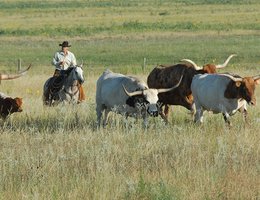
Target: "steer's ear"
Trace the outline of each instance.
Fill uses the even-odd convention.
[[[256,85],[259,85],[260,83],[260,75],[257,75],[252,77]]]
[[[254,80],[255,84],[258,85],[260,84],[260,79],[256,79],[258,80]]]
[[[236,87],[240,87],[241,83],[241,81],[236,81],[235,83]]]

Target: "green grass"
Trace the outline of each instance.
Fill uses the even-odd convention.
[[[1,26],[0,31],[0,36],[45,36],[49,37],[64,36],[73,37],[78,36],[82,37],[100,34],[127,34],[131,32],[170,31],[207,31],[211,30],[218,31],[243,30],[259,30],[259,11],[260,4],[256,1],[227,1],[184,1],[178,1],[147,1],[113,1],[109,2],[101,1],[68,1],[61,3],[58,1],[44,1],[40,3],[37,1],[4,2],[0,3],[1,17],[0,22]]]
[[[172,1],[164,0],[125,1],[121,0],[103,1],[33,1],[10,0],[0,2],[0,71],[9,73],[17,70],[17,59],[21,58],[23,69],[31,63],[33,66],[25,77],[9,81],[1,81],[1,91],[13,97],[22,96],[24,112],[13,114],[6,122],[0,121],[0,199],[259,199],[259,150],[260,110],[259,105],[249,108],[250,125],[245,125],[239,112],[230,119],[235,126],[228,130],[221,115],[205,114],[205,122],[202,126],[194,125],[186,109],[174,106],[169,119],[170,124],[166,127],[160,118],[150,118],[148,129],[142,129],[142,120],[126,119],[111,113],[108,128],[96,130],[95,99],[95,88],[96,81],[104,69],[109,68],[116,72],[136,75],[144,80],[155,65],[177,63],[180,59],[188,58],[200,65],[208,63],[222,63],[232,53],[238,54],[222,72],[227,71],[237,73],[243,76],[260,74],[259,67],[259,17],[260,2],[253,0],[221,0],[217,1],[205,0]],[[75,106],[60,106],[53,108],[43,107],[41,98],[43,84],[53,72],[51,61],[53,55],[63,40],[69,40],[72,44],[71,49],[75,54],[79,63],[83,60],[86,81],[84,87],[87,97],[86,103]],[[256,89],[256,97],[259,103],[260,92],[259,85]],[[144,59],[146,57],[146,68],[143,69]]]
[[[58,48],[58,44],[64,40],[69,40],[72,44],[71,50],[75,53],[79,61],[83,60],[86,66],[92,69],[103,68],[98,73],[107,67],[114,68],[131,68],[124,71],[125,73],[133,71],[138,72],[143,64],[143,58],[147,59],[147,72],[157,64],[178,62],[181,58],[189,58],[201,64],[214,61],[221,62],[231,53],[237,53],[238,57],[231,62],[238,66],[255,68],[259,61],[257,51],[257,45],[259,41],[259,15],[260,4],[256,1],[208,1],[165,1],[145,1],[112,1],[108,2],[100,1],[68,1],[61,3],[57,1],[44,1],[40,3],[36,1],[11,1],[1,2],[0,34],[1,50],[0,69],[6,71],[14,71],[19,57],[24,65],[33,64],[34,70],[49,74],[50,64],[53,54]]]
[[[148,73],[152,68],[158,64],[166,64],[175,63],[184,58],[188,58],[194,60],[197,64],[202,65],[208,63],[223,63],[226,58],[233,53],[239,55],[231,61],[229,66],[225,70],[230,71],[244,69],[258,69],[259,63],[260,62],[256,44],[260,42],[258,35],[234,35],[230,36],[222,35],[206,35],[202,34],[194,35],[176,35],[171,33],[164,35],[150,35],[144,39],[136,37],[125,38],[115,37],[99,40],[71,39],[72,46],[71,49],[75,54],[79,63],[84,62],[86,69],[86,73],[93,71],[99,73],[103,70],[108,67],[113,69],[117,69],[124,73],[131,72],[141,72],[144,58],[146,58],[146,73]],[[56,41],[52,40],[43,40],[39,39],[31,40],[28,38],[18,39],[15,41],[2,39],[1,44],[6,47],[0,50],[1,54],[6,56],[1,58],[2,71],[15,71],[17,67],[17,59],[21,57],[23,67],[28,66],[31,62],[33,66],[32,71],[33,74],[41,72],[51,74],[53,70],[51,63],[52,57],[55,51],[59,49],[58,45],[60,40]]]

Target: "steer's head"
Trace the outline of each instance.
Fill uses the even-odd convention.
[[[11,109],[11,113],[14,112],[22,112],[23,111],[22,106],[23,103],[22,98],[17,97],[12,100],[11,101],[12,106]]]
[[[159,97],[158,99],[158,94],[167,92],[171,91],[179,86],[182,80],[183,76],[181,76],[181,78],[178,83],[174,86],[170,88],[162,89],[143,89],[145,90],[131,92],[127,91],[127,90],[124,85],[122,85],[125,92],[129,97],[126,102],[126,104],[132,107],[136,107],[139,108],[143,113],[143,111],[148,112],[149,115],[154,116],[158,116],[159,112],[159,107],[158,103]]]
[[[159,91],[156,89],[147,89],[140,91],[128,92],[126,88],[123,86],[125,92],[129,97],[126,102],[126,104],[132,107],[138,108],[141,112],[141,113],[146,112],[148,112],[149,115],[154,116],[158,116],[158,108],[157,104],[158,100],[158,95]],[[170,91],[169,89],[168,91]]]
[[[3,104],[0,109],[1,109],[1,115],[4,119],[5,118],[9,115],[15,112],[22,112],[22,107],[23,101],[22,103],[22,98],[17,97],[15,98],[8,97],[4,99],[2,104]]]
[[[257,77],[259,78],[255,77],[246,77],[242,79],[242,81],[235,82],[239,90],[239,92],[242,98],[246,100],[250,105],[256,105],[256,100],[254,92],[255,90],[255,86],[259,84],[260,82],[260,76]]]
[[[205,73],[212,74],[217,73],[217,69],[216,65],[212,64],[208,64],[204,65],[202,69],[203,73]]]
[[[183,59],[180,61],[186,62],[192,65],[198,72],[203,74],[205,73],[212,74],[217,73],[217,69],[220,69],[226,67],[232,57],[236,56],[236,54],[233,54],[229,56],[223,64],[216,64],[218,65],[212,64],[207,64],[202,67],[198,66],[196,63],[189,59]]]
[[[260,84],[260,75],[255,76],[251,77],[243,77],[245,78],[238,77],[234,77],[229,75],[225,75],[232,79],[233,80],[229,83],[225,92],[225,97],[230,98],[242,98],[246,100],[249,105],[256,105],[256,100],[254,92],[255,90],[256,85]]]

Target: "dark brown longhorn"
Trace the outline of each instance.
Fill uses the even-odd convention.
[[[191,90],[191,86],[192,78],[197,74],[216,73],[218,68],[222,68],[226,66],[230,60],[236,54],[233,54],[228,57],[224,63],[220,65],[208,64],[201,67],[197,66],[194,62],[188,59],[183,59],[182,62],[186,62],[178,64],[167,66],[163,65],[159,65],[152,70],[148,76],[147,83],[149,88],[169,88],[176,84],[180,79],[183,74],[183,77],[179,87],[172,91],[167,93],[158,94],[159,101],[165,107],[164,112],[160,113],[163,119],[167,122],[168,118],[169,105],[179,105],[183,106],[189,110],[194,111],[192,106],[193,102],[193,98]]]

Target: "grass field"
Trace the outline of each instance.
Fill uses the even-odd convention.
[[[256,88],[257,107],[249,107],[250,125],[245,125],[239,112],[231,120],[234,126],[230,129],[226,127],[221,115],[206,114],[204,125],[194,125],[188,111],[180,107],[173,107],[170,117],[170,124],[166,126],[160,118],[151,118],[147,129],[142,129],[142,121],[126,120],[116,114],[111,114],[108,128],[96,130],[95,99],[95,85],[98,77],[104,69],[108,68],[121,73],[135,75],[145,80],[148,74],[156,64],[176,63],[183,58],[190,58],[200,65],[207,63],[222,63],[231,53],[237,53],[237,57],[233,58],[227,68],[220,71],[234,72],[243,76],[260,74],[259,43],[260,39],[260,3],[256,0],[221,0],[217,1],[205,0],[172,1],[166,0],[125,1],[121,0],[103,1],[34,1],[8,0],[0,2],[0,72],[15,72],[17,68],[17,59],[21,58],[23,69],[31,63],[33,66],[26,76],[12,81],[1,81],[1,91],[13,97],[23,97],[24,104],[22,113],[12,115],[6,122],[0,121],[0,199],[187,199],[260,199],[260,159],[259,155],[260,127],[260,87]],[[58,46],[64,40],[69,40],[72,44],[71,50],[75,53],[79,63],[84,62],[86,102],[76,106],[47,108],[43,107],[41,98],[44,81],[53,73],[51,59]],[[145,57],[147,63],[143,69]]]

